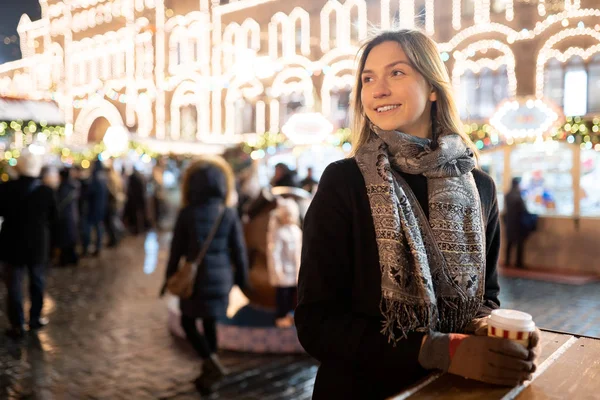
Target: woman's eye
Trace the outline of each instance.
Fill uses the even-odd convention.
[[[364,77],[363,79],[363,83],[367,83],[372,81],[372,78],[370,77]]]
[[[392,73],[393,76],[398,76],[405,75],[403,71],[398,70],[394,70]]]

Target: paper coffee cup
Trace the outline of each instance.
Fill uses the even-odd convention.
[[[522,344],[526,347],[528,347],[531,334],[535,331],[535,324],[530,314],[516,310],[504,309],[493,310],[488,320],[488,336],[503,338],[512,340]]]

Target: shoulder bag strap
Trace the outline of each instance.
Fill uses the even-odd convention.
[[[225,212],[225,207],[222,205],[220,205],[219,214],[213,225],[209,234],[205,240],[198,256],[196,260],[196,264],[199,265],[201,264],[216,233],[220,225]]]

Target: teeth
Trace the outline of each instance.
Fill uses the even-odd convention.
[[[383,112],[388,111],[392,109],[394,109],[398,107],[398,105],[390,105],[386,106],[377,108],[377,112]]]

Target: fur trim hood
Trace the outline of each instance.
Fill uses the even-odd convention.
[[[232,169],[224,159],[218,156],[202,156],[191,163],[184,173],[182,184],[182,206],[196,205],[205,203],[212,199],[220,199],[229,207],[235,206],[237,202],[237,193],[235,189],[235,179]]]

